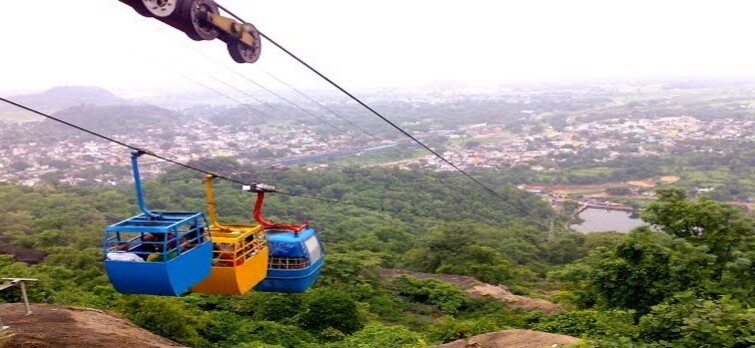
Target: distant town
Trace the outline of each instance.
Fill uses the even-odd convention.
[[[584,91],[567,93],[560,90],[530,94],[520,91],[508,95],[482,94],[415,96],[397,95],[369,97],[371,101],[389,108],[418,110],[398,118],[399,123],[415,137],[427,143],[460,168],[478,172],[524,170],[523,178],[515,183],[530,191],[546,191],[547,199],[559,201],[559,192],[541,184],[587,184],[600,181],[610,187],[610,177],[588,177],[593,174],[616,173],[616,160],[630,160],[678,158],[699,154],[702,158],[736,156],[755,142],[755,105],[746,98],[725,98],[725,108],[700,110],[698,105],[678,101],[694,98],[665,94],[661,96],[629,97],[612,89],[598,90],[607,96],[593,96]],[[369,127],[337,133],[321,124],[306,125],[295,119],[248,121],[244,109],[232,110],[230,106],[195,105],[182,109],[140,109],[100,89],[98,97],[124,106],[110,107],[106,112],[121,115],[111,121],[103,121],[96,106],[58,106],[66,116],[91,113],[77,120],[85,125],[93,122],[109,136],[182,162],[218,157],[230,157],[242,164],[265,167],[297,165],[310,170],[323,170],[344,165],[379,166],[440,171],[453,170],[447,164],[402,136],[371,136]],[[127,149],[83,133],[76,133],[46,120],[0,122],[0,181],[31,186],[46,182],[68,185],[115,185],[131,182]],[[753,196],[748,153],[743,160],[729,160],[742,167],[732,182],[711,180],[715,173],[689,181],[699,193],[719,186],[734,185],[732,196],[742,198]],[[643,173],[628,163],[626,170],[636,172],[619,181],[676,176],[684,173],[667,172]],[[171,164],[145,158],[143,169],[145,177],[154,176],[171,168]],[[640,198],[652,196],[652,186],[629,186],[624,195]],[[577,174],[588,175],[587,179],[568,182],[564,178],[580,178]],[[682,168],[697,169],[696,159]],[[141,121],[145,113],[157,113],[153,118]],[[181,122],[164,122],[179,118]]]
[[[501,126],[484,123],[466,126],[457,131],[445,132],[450,139],[476,140],[473,147],[460,145],[452,146],[443,155],[464,169],[485,169],[502,168],[525,164],[551,162],[557,163],[565,155],[577,155],[582,151],[597,150],[603,153],[605,157],[594,159],[598,162],[603,162],[623,156],[633,157],[652,156],[661,156],[681,148],[685,149],[692,144],[711,144],[723,140],[755,140],[755,120],[720,119],[708,122],[704,122],[689,116],[663,117],[655,119],[639,119],[615,118],[565,127],[564,131],[557,131],[551,127],[538,132],[530,129],[524,134],[511,132]],[[417,163],[423,168],[438,170],[452,170],[444,163],[430,155],[422,158],[402,161],[402,165]],[[695,147],[692,151],[709,152],[721,152],[713,146]],[[556,167],[546,168],[540,165],[532,165],[531,170],[556,170]],[[425,135],[417,132],[420,138]]]
[[[558,170],[555,165],[567,155],[575,155],[587,151],[598,151],[604,155],[594,161],[603,162],[620,157],[662,156],[678,149],[710,153],[722,153],[712,145],[721,140],[755,140],[753,120],[720,119],[704,122],[689,116],[649,119],[616,118],[565,127],[561,132],[550,127],[539,131],[527,130],[523,133],[515,133],[500,125],[484,123],[468,125],[455,130],[427,131],[413,131],[413,135],[420,139],[440,135],[448,139],[447,149],[442,152],[444,156],[463,169],[491,169],[525,165],[536,171]],[[168,130],[161,128],[147,128],[144,133],[119,134],[115,137],[157,152],[183,162],[213,157],[235,157],[242,163],[265,164],[281,163],[295,159],[312,169],[323,168],[314,160],[328,154],[347,153],[353,155],[364,153],[360,149],[383,146],[382,151],[391,151],[395,141],[366,142],[356,146],[348,135],[324,135],[305,128],[281,128],[272,133],[263,129],[252,132],[239,132],[202,119],[184,124],[178,124],[169,132],[179,134],[166,143],[163,136]],[[67,185],[92,184],[112,185],[130,181],[126,148],[97,139],[80,136],[78,142],[47,143],[35,141],[19,143],[13,138],[0,138],[0,181],[33,185],[52,177]],[[420,152],[420,156],[380,164],[442,171],[452,169],[433,155]],[[281,156],[262,159],[244,156],[259,149]],[[159,173],[169,166],[163,165],[146,165],[144,174],[151,175]],[[28,124],[0,124],[0,128],[28,127]],[[121,167],[125,170],[113,173],[100,171],[109,167]],[[85,174],[95,170],[98,175]]]

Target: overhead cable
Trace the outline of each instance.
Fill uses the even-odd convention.
[[[188,169],[199,172],[242,185],[250,185],[249,183],[245,183],[235,179],[231,178],[188,164],[157,154],[147,149],[115,139],[61,119],[37,110],[2,97],[0,97],[0,101],[4,102],[25,110],[67,126],[81,131],[102,139],[145,154],[182,167]],[[257,182],[252,184],[255,185],[259,183]]]
[[[78,130],[109,142],[134,150],[175,165],[194,171],[208,175],[237,184],[253,186],[261,183],[259,182],[249,183],[188,164],[184,163],[156,153],[145,148],[130,144],[124,142],[83,127],[72,123],[3,97],[0,97],[0,101],[30,112],[61,124]],[[406,214],[420,217],[431,218],[440,218],[440,217],[424,214],[400,212],[400,211],[372,205],[359,204],[299,194],[276,190],[275,192],[282,195],[318,201],[332,204],[336,204],[355,207],[374,211],[394,213],[395,214]]]
[[[259,31],[260,36],[264,38],[276,47],[301,64],[334,87],[365,108],[391,126],[421,146],[436,157],[444,162],[466,177],[480,186],[489,193],[505,201],[507,199],[491,188],[474,177],[412,135],[408,132],[368,105],[360,99],[332,80],[293,53],[261,31]],[[219,8],[243,23],[249,23],[221,5],[217,4]]]

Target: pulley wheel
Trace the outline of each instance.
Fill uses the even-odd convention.
[[[167,17],[171,15],[176,11],[179,0],[141,0],[144,6],[153,16],[158,17]]]
[[[259,59],[261,52],[261,42],[259,33],[253,25],[246,23],[243,26],[249,26],[248,31],[254,39],[253,45],[250,46],[240,41],[234,37],[229,37],[227,41],[227,48],[233,60],[239,63],[254,63]]]
[[[153,17],[152,13],[148,10],[147,9],[142,2],[142,0],[120,0],[124,3],[131,7],[139,14],[145,17]]]
[[[197,41],[206,40],[212,40],[218,37],[219,31],[209,21],[207,17],[208,13],[219,14],[218,6],[211,0],[183,0],[181,11],[183,24],[181,29],[192,39]]]

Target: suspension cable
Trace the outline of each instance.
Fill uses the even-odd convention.
[[[253,84],[263,90],[312,117],[334,129],[343,133],[349,133],[334,124],[318,116],[311,111],[282,96],[271,89],[257,82],[246,75],[235,70],[220,62],[192,46],[185,45],[192,49],[206,59],[218,65],[240,77],[248,82]],[[222,84],[227,86],[271,108],[271,106],[239,88],[210,75],[208,76]],[[361,130],[366,134],[374,138],[376,137],[348,120],[336,114],[340,118],[352,126]],[[270,73],[265,73],[287,86],[289,86]]]
[[[25,110],[67,126],[89,134],[102,139],[122,146],[134,150],[142,152],[145,154],[159,159],[179,166],[188,169],[209,175],[239,184],[246,185],[250,184],[231,178],[188,164],[157,154],[147,149],[115,139],[61,119],[2,97],[0,97],[0,101],[4,102]],[[259,184],[259,182],[255,182],[252,184]]]
[[[241,185],[256,185],[262,182],[256,181],[251,183],[246,182],[216,173],[157,154],[151,150],[124,142],[83,127],[61,119],[22,104],[21,104],[0,96],[1,101],[27,111],[96,137],[109,142],[125,147],[129,149],[139,151],[145,154],[164,161],[170,163],[177,165],[186,169],[213,176],[217,178]],[[313,200],[326,203],[355,207],[378,212],[386,212],[396,214],[407,214],[419,217],[441,219],[440,217],[426,214],[416,213],[408,213],[377,206],[364,204],[359,204],[306,195],[302,195],[289,192],[276,190],[275,193],[287,196]]]
[[[237,103],[241,106],[255,112],[256,113],[268,118],[272,117],[268,114],[255,108],[249,104],[235,98],[225,93],[206,84],[192,78],[185,74],[181,74],[182,77],[200,86],[226,98]]]
[[[380,138],[349,120],[345,117],[306,94],[300,90],[287,83],[270,72],[261,68],[257,68],[263,71],[263,72],[283,85],[297,93],[299,95],[307,99],[318,106],[322,109],[345,121],[350,125],[361,130],[364,133],[374,139],[380,140]]]
[[[254,80],[250,77],[232,68],[193,46],[181,43],[183,46],[193,50],[193,51],[226,70],[240,77],[309,115],[332,128],[344,133],[348,133],[327,120],[316,115],[312,112],[268,88]],[[347,118],[316,100],[273,74],[273,73],[260,68],[265,74],[304,97],[326,111],[352,126],[371,138],[381,142],[382,138],[351,121]],[[261,111],[217,89],[213,88],[206,84],[192,78],[187,75],[173,70],[186,79],[194,83],[241,105],[255,112],[271,118],[268,114]],[[235,86],[211,75],[205,74],[210,78],[272,109],[273,107]],[[401,150],[397,147],[390,148],[396,153],[400,153]]]
[[[301,64],[334,87],[365,108],[373,114],[421,146],[432,154],[481,187],[489,193],[505,201],[507,199],[491,188],[477,179],[437,152],[386,117],[371,107],[354,95],[329,78],[267,35],[260,31],[260,36],[264,38],[276,47]],[[225,12],[239,21],[243,23],[249,23],[243,19],[216,2],[217,6]]]

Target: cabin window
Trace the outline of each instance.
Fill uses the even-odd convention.
[[[299,257],[269,257],[269,269],[302,269],[306,268],[310,266],[310,262],[307,258]]]
[[[322,252],[320,244],[318,238],[312,237],[305,241],[305,245],[308,251],[310,258],[310,262],[314,263],[322,257]]]

